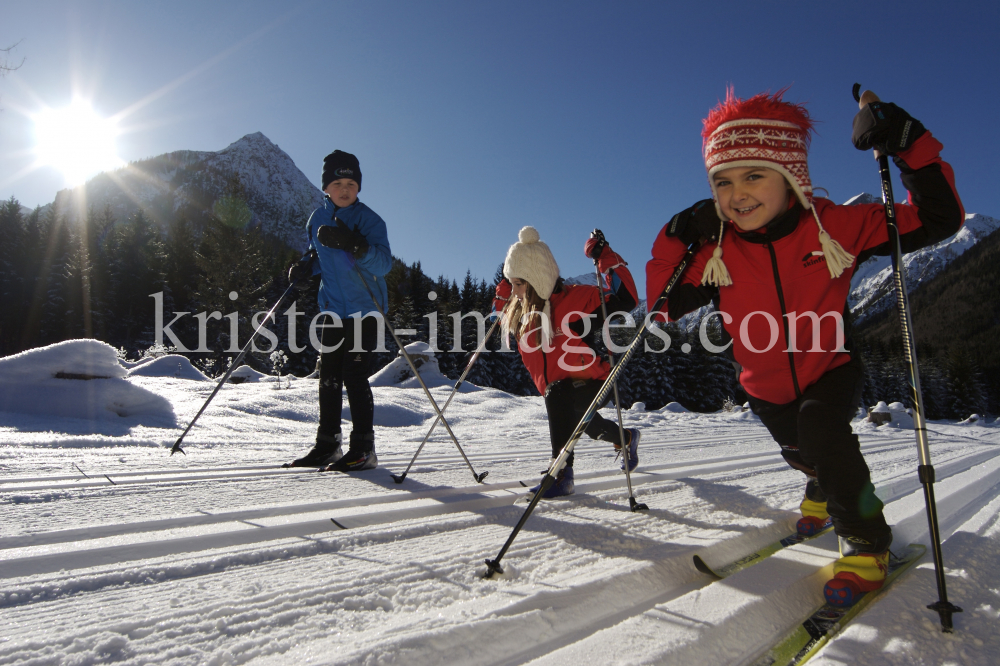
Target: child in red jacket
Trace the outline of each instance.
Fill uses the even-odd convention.
[[[610,365],[597,354],[589,339],[602,330],[604,320],[601,306],[602,292],[596,285],[565,285],[559,275],[559,269],[548,247],[533,227],[523,227],[519,234],[519,242],[510,247],[504,265],[505,278],[496,288],[495,312],[500,312],[509,298],[513,299],[501,323],[504,336],[514,334],[523,361],[540,393],[544,396],[548,415],[553,459],[558,456],[610,372]],[[585,245],[585,255],[596,260],[605,281],[605,304],[609,314],[633,309],[637,303],[637,292],[630,273],[621,257],[612,251],[600,231],[595,231]],[[592,438],[611,442],[617,450],[621,448],[619,425],[595,413],[585,432]],[[549,499],[574,493],[573,458],[571,453],[563,469],[558,471],[556,481],[542,497]],[[640,433],[636,428],[624,429],[630,472],[637,464]]]
[[[703,122],[704,155],[713,196],[676,215],[657,236],[647,268],[648,303],[656,301],[689,245],[707,238],[664,308],[672,320],[714,300],[732,344],[731,353],[742,368],[740,380],[752,407],[777,442],[787,463],[808,475],[799,532],[809,535],[826,527],[828,514],[841,542],[842,555],[824,592],[831,603],[849,605],[860,593],[883,586],[892,536],[851,423],[859,405],[863,381],[863,362],[850,343],[847,300],[854,268],[871,256],[890,254],[883,205],[840,206],[813,196],[806,158],[812,124],[805,107],[782,101],[782,92],[739,100],[731,91]],[[852,140],[860,150],[875,148],[894,157],[912,205],[897,205],[895,211],[904,253],[945,239],[959,229],[964,217],[951,167],[938,156],[942,146],[921,124],[895,105],[877,102],[858,112]]]

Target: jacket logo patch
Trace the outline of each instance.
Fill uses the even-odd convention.
[[[818,250],[806,254],[802,259],[803,268],[809,268],[818,264],[826,261],[823,251]]]

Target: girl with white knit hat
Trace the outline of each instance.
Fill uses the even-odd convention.
[[[507,306],[502,325],[504,336],[514,334],[523,361],[540,393],[544,396],[549,421],[552,456],[557,457],[610,372],[609,363],[597,354],[591,337],[602,330],[603,318],[601,304],[602,292],[596,285],[567,285],[560,279],[558,264],[534,227],[526,226],[519,232],[519,241],[509,248],[503,270],[505,278],[496,288],[495,312]],[[632,310],[637,304],[637,292],[627,265],[609,246],[600,231],[595,230],[583,248],[586,256],[595,259],[605,282],[605,304],[610,316],[616,312]],[[621,449],[619,425],[595,413],[585,432],[592,438],[606,441]],[[573,458],[571,453],[556,480],[543,497],[551,498],[574,493]],[[630,472],[638,462],[639,430],[630,428],[624,429]]]
[[[814,196],[806,158],[813,123],[804,107],[781,100],[784,91],[739,100],[732,91],[703,121],[704,157],[713,196],[674,216],[657,236],[647,268],[648,303],[655,302],[690,244],[704,242],[664,309],[672,320],[714,301],[733,344],[729,352],[741,367],[740,381],[754,410],[780,446],[787,463],[808,475],[798,532],[809,536],[832,524],[841,541],[842,554],[824,591],[830,603],[845,606],[884,583],[892,535],[850,422],[857,412],[864,380],[862,360],[852,346],[848,328],[847,296],[855,267],[872,255],[889,255],[885,210],[881,204],[841,205]],[[912,251],[955,234],[964,218],[951,167],[939,157],[942,145],[916,120],[894,104],[878,102],[868,105],[855,116],[852,141],[859,150],[875,148],[894,157],[912,205],[896,205],[895,217],[904,251]]]

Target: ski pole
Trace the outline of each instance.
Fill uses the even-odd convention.
[[[450,403],[483,350],[487,342],[491,337],[496,327],[499,323],[506,312],[507,306],[506,304],[503,309],[486,334],[482,342],[467,364],[462,374],[458,380],[444,405],[441,409],[442,415],[447,409]],[[400,484],[404,481],[410,469],[416,460],[440,420],[440,417],[436,417],[430,428],[404,472],[400,475],[390,474],[395,483]]]
[[[557,458],[553,461],[543,478],[537,491],[494,560],[485,560],[487,568],[483,578],[491,578],[496,573],[504,573],[500,562],[544,494],[555,483],[555,478],[591,420],[597,409],[607,396],[610,388],[617,379],[618,375],[635,353],[649,328],[652,314],[660,310],[694,256],[699,246],[699,241],[691,244],[655,304],[649,309],[649,313],[627,349],[613,368],[587,409],[584,415]]]
[[[245,356],[257,335],[264,327],[287,296],[295,288],[300,278],[294,278],[286,290],[262,320],[236,358],[231,364],[208,398],[187,427],[174,444],[169,455],[179,452],[186,455],[180,444],[184,438],[221,388]],[[311,250],[301,257],[300,262],[309,258],[310,266],[315,256],[315,251]]]
[[[485,471],[481,474],[477,474],[446,420],[412,360],[393,329],[390,326],[389,330],[401,353],[407,362],[437,415],[437,419],[442,422],[473,475],[477,483],[482,483],[489,472]],[[386,316],[374,293],[368,284],[356,262],[354,267],[380,315],[386,322]]]
[[[625,446],[624,432],[619,394],[617,384],[617,380],[613,384],[613,393],[618,419],[618,427],[620,438],[620,444],[624,461],[624,467],[629,495],[630,508],[632,512],[649,510],[648,505],[636,501],[630,478],[629,447]],[[597,280],[597,285],[601,294],[601,309],[604,322],[609,321],[605,301],[605,294],[597,258],[594,258],[594,262]],[[616,363],[609,347],[608,354],[613,367]],[[594,233],[603,235],[600,230],[595,229]],[[610,327],[608,335],[610,343]]]
[[[943,632],[950,634],[953,630],[952,614],[964,610],[948,602],[934,490],[935,474],[930,455],[914,335],[903,269],[899,230],[896,222],[891,179],[887,156],[876,150],[875,155],[878,162],[891,258],[895,294],[901,329],[902,341],[908,369],[914,426],[919,458],[918,477],[923,487],[939,596],[939,601],[926,607],[939,614]],[[862,109],[879,99],[872,91],[866,91],[859,96],[860,84],[854,83],[853,96]]]

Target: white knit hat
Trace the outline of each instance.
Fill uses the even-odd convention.
[[[559,276],[559,268],[547,244],[541,241],[538,231],[534,227],[526,226],[519,231],[519,242],[510,246],[504,264],[504,275],[508,280],[521,279],[529,283],[540,298],[544,300],[541,323],[543,344],[546,348],[550,347],[553,337],[551,322],[551,308],[549,300]]]
[[[539,297],[547,301],[551,295],[559,275],[559,268],[547,244],[541,241],[538,231],[534,227],[526,226],[519,231],[519,242],[510,246],[504,264],[504,275],[509,280],[516,278],[527,281]]]

